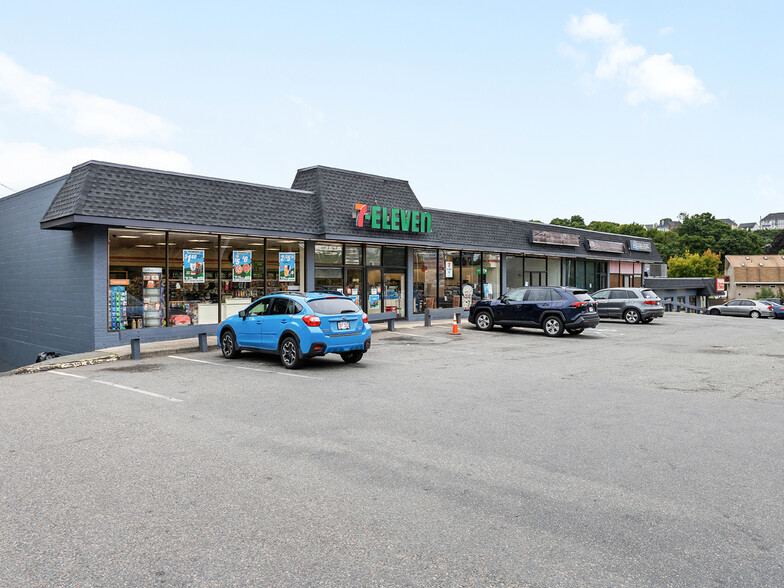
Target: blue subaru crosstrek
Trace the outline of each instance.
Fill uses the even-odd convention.
[[[225,358],[233,359],[239,356],[242,350],[264,351],[279,354],[283,367],[296,370],[306,359],[338,352],[346,363],[358,363],[371,345],[371,328],[367,321],[367,315],[349,298],[332,294],[291,292],[279,292],[263,297],[235,315],[224,320],[218,327],[218,340]]]
[[[473,305],[469,312],[469,321],[481,330],[489,330],[498,325],[507,330],[515,326],[541,328],[547,336],[560,336],[564,331],[574,335],[582,333],[584,329],[596,327],[600,321],[595,302],[586,290],[566,287],[524,287],[512,289],[498,299],[480,301]]]

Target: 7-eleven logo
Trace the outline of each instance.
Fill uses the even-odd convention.
[[[356,223],[356,227],[364,227],[364,221],[368,213],[368,208],[366,204],[355,203]]]

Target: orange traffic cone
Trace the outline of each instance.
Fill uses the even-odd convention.
[[[453,316],[452,332],[450,333],[453,335],[459,335],[461,334],[458,329],[457,322],[457,316],[455,313]]]

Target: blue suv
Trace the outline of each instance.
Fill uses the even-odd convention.
[[[283,367],[296,370],[307,359],[329,353],[339,353],[346,363],[358,363],[371,344],[371,328],[367,322],[367,315],[348,297],[319,293],[281,292],[263,297],[235,315],[224,320],[218,327],[218,340],[224,357],[231,359],[237,358],[242,350],[266,351],[279,354]]]
[[[564,287],[524,287],[510,290],[497,300],[486,300],[478,302],[472,306],[469,312],[469,321],[481,330],[490,330],[496,324],[507,330],[516,326],[541,328],[547,336],[560,336],[564,331],[576,335],[582,333],[584,329],[596,327],[600,322],[595,302],[586,290]]]

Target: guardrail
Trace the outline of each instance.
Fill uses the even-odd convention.
[[[692,311],[699,314],[707,314],[710,309],[703,307],[675,301],[669,298],[666,298],[661,301],[663,305],[667,311],[680,311],[680,309],[684,309],[688,312]]]
[[[131,359],[136,360],[141,359],[140,348],[141,341],[148,342],[174,340],[194,337],[198,337],[198,350],[202,352],[208,351],[207,342],[207,334],[217,334],[217,324],[209,324],[207,325],[193,325],[174,327],[149,327],[140,329],[124,330],[119,331],[119,340],[122,342],[130,342],[131,348]]]
[[[426,308],[424,314],[424,326],[428,327],[433,325],[431,323],[433,319],[449,319],[456,315],[457,317],[457,323],[460,324],[462,315],[468,317],[468,311],[461,308],[442,308],[434,309]]]
[[[387,322],[387,331],[395,331],[394,325],[394,321],[398,318],[397,312],[393,311],[390,311],[381,313],[368,314],[368,322],[371,323]]]

